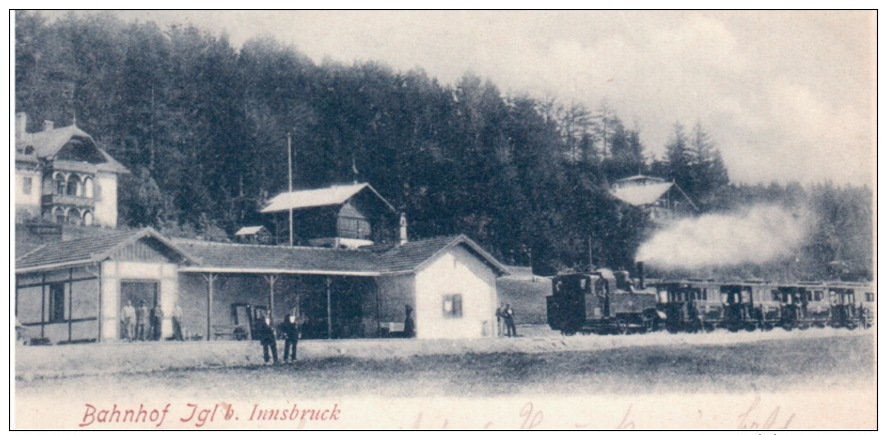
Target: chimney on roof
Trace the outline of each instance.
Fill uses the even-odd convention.
[[[15,134],[17,139],[23,138],[27,132],[27,123],[28,117],[26,112],[20,112],[16,114]]]
[[[405,213],[401,213],[399,223],[399,245],[403,245],[408,242],[407,227],[407,222],[406,218]]]
[[[53,122],[48,120],[44,120],[44,126],[43,131],[50,131],[54,129],[54,124]]]

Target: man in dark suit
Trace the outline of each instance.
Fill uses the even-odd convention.
[[[514,311],[511,307],[510,304],[506,304],[504,312],[504,317],[506,325],[507,331],[507,335],[510,337],[516,337],[517,335],[516,328],[514,320]]]
[[[266,316],[263,322],[259,326],[257,334],[263,347],[263,355],[265,363],[269,363],[269,348],[273,357],[273,361],[276,365],[278,361],[275,331],[271,323],[271,318]]]
[[[285,343],[283,360],[286,362],[291,358],[292,363],[296,361],[296,349],[299,337],[299,326],[301,322],[297,320],[295,315],[293,314],[287,316],[281,326],[280,330],[284,337]]]
[[[136,339],[140,341],[144,341],[149,338],[150,330],[149,332],[150,324],[150,310],[146,305],[144,300],[140,300],[139,306],[136,310]]]
[[[150,314],[151,316],[151,328],[150,339],[156,341],[162,339],[162,323],[164,316],[162,309],[158,303],[151,310]]]

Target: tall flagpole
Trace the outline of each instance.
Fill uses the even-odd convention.
[[[292,162],[293,156],[291,140],[292,133],[290,132],[287,133],[288,155],[288,192],[292,193],[293,189],[293,179]],[[293,210],[290,206],[289,211],[289,245],[292,246],[294,245],[293,223]]]

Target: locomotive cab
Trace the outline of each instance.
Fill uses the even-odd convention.
[[[593,286],[592,277],[584,274],[573,274],[571,275],[560,275],[552,279],[552,295],[547,297],[547,317],[549,326],[554,330],[558,330],[567,335],[571,335],[580,330],[585,321],[586,315],[586,296],[591,295]]]
[[[559,275],[552,279],[552,295],[547,297],[547,310],[549,326],[569,336],[577,332],[605,334],[647,331],[651,328],[655,311],[655,296],[652,292],[635,291],[625,272],[613,273],[605,268],[592,273],[580,273]]]

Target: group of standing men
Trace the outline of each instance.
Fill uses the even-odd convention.
[[[514,319],[514,311],[510,304],[502,303],[499,308],[496,309],[496,313],[498,329],[498,336],[516,337],[517,335]]]
[[[284,362],[295,362],[297,344],[300,337],[300,326],[308,320],[299,318],[299,320],[294,313],[287,316],[279,326],[279,333],[284,337]],[[269,363],[273,356],[273,362],[278,364],[277,343],[277,334],[273,325],[270,317],[267,315],[257,329],[257,335],[263,348],[263,358],[265,363]]]
[[[164,318],[164,314],[162,309],[159,304],[155,304],[152,308],[148,308],[144,300],[140,301],[138,307],[134,307],[131,300],[128,300],[121,311],[122,335],[124,340],[133,341],[154,341],[162,339],[162,322]],[[176,304],[173,314],[174,338],[181,340],[183,339],[181,329],[181,308]]]

